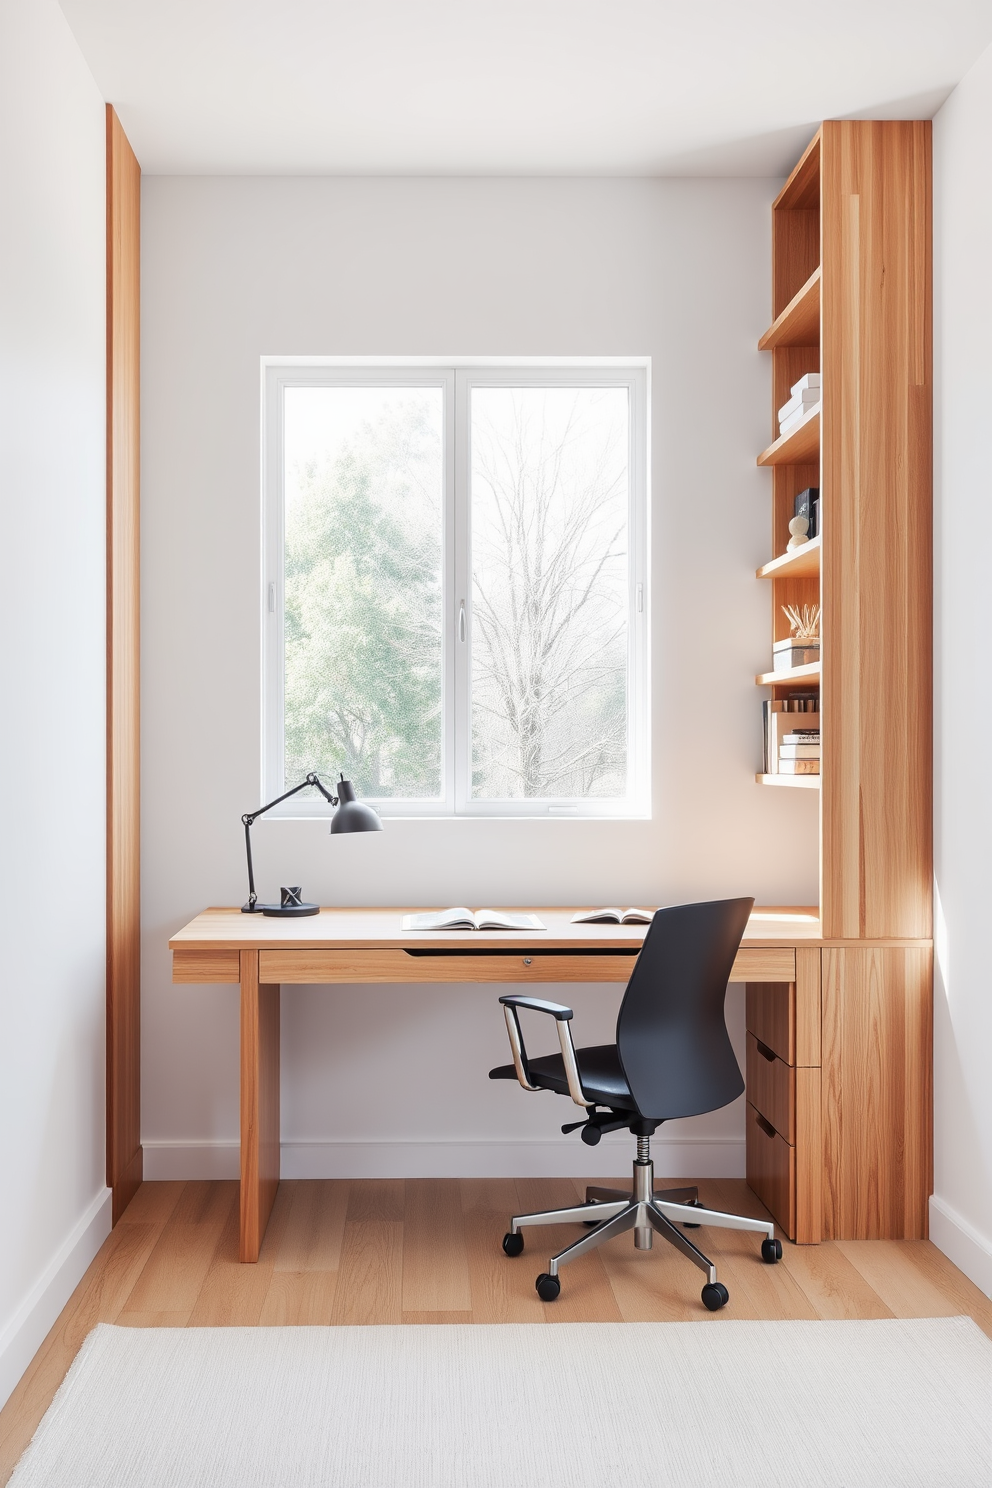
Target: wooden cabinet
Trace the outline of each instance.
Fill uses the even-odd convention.
[[[829,121],[819,130],[772,206],[772,323],[758,344],[772,358],[772,439],[757,461],[771,476],[771,551],[757,578],[771,587],[771,643],[790,633],[783,605],[820,605],[821,660],[788,673],[758,673],[762,696],[780,702],[814,692],[821,721],[820,777],[761,773],[758,783],[818,790],[821,944],[792,987],[752,984],[748,990],[748,1179],[796,1239],[924,1236],[932,1167],[931,1061],[932,885],[931,482],[932,478],[931,127],[928,121]],[[821,378],[821,404],[782,437],[775,416],[799,378],[815,371]],[[796,493],[818,487],[820,528],[815,542],[786,551]],[[776,1141],[792,1150],[791,1165]]]

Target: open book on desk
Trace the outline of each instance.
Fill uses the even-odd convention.
[[[653,918],[654,911],[635,908],[619,909],[612,906],[578,913],[572,916],[572,923],[584,923],[649,924]]]
[[[407,930],[437,931],[456,930],[543,930],[547,927],[536,915],[529,913],[482,909],[474,912],[462,906],[442,911],[409,914],[402,917],[402,929]]]

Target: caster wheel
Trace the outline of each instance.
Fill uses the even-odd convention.
[[[762,1260],[768,1264],[776,1264],[782,1257],[783,1251],[781,1241],[776,1238],[767,1238],[762,1241],[761,1250]]]
[[[686,1202],[689,1207],[703,1207],[697,1198],[696,1200],[688,1200]],[[700,1228],[700,1225],[690,1222],[683,1222],[683,1228],[690,1229]]]
[[[542,1301],[549,1302],[555,1301],[559,1296],[561,1288],[559,1279],[547,1273],[543,1273],[537,1277],[535,1285],[538,1294]]]
[[[524,1239],[522,1235],[518,1233],[508,1232],[503,1236],[502,1247],[505,1254],[510,1257],[514,1257],[518,1256],[523,1252],[524,1246]]]
[[[701,1299],[708,1310],[715,1312],[726,1306],[729,1300],[729,1293],[723,1284],[716,1282],[705,1285],[702,1290]]]

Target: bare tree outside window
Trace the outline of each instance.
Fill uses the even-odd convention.
[[[628,527],[629,408],[626,388],[473,388],[471,409],[472,637],[472,795],[478,799],[624,796],[627,784]]]

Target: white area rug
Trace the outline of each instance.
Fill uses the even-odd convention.
[[[992,1482],[992,1345],[968,1318],[909,1321],[526,1325],[138,1330],[101,1325],[89,1336],[11,1481],[12,1488],[303,1488],[663,1488],[917,1488],[987,1488]]]

